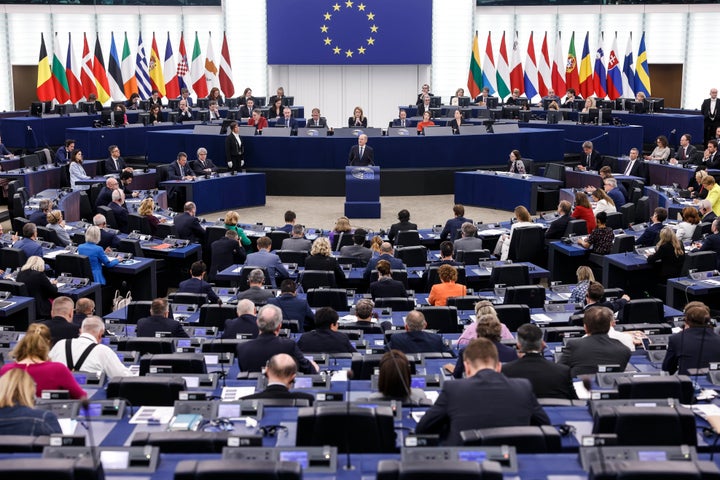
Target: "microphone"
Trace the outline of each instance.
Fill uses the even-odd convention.
[[[346,462],[344,466],[343,465],[343,470],[348,471],[352,471],[356,468],[351,464],[350,449],[350,441],[348,429],[346,427],[345,432],[345,438]],[[346,371],[347,381],[346,392],[346,396],[347,394],[345,405],[346,403],[346,418],[349,418],[350,412],[350,402],[351,384],[351,380],[354,374],[351,368]]]
[[[85,397],[80,400],[80,408],[83,413],[84,411],[85,421],[87,422],[80,422],[87,432],[90,449],[90,453],[92,461],[93,468],[97,468],[98,464],[98,460],[96,451],[96,447],[94,439],[93,429],[91,427],[90,407],[90,403],[89,398]]]

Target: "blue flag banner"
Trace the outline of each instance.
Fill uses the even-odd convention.
[[[405,64],[431,64],[432,28],[432,0],[267,0],[267,48],[268,64],[339,65]]]

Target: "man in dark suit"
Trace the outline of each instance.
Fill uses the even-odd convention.
[[[620,312],[631,298],[627,294],[623,294],[621,297],[611,301],[602,301],[605,294],[604,286],[600,283],[594,281],[590,283],[587,289],[585,303],[581,309],[576,311],[575,314],[585,313],[591,309],[601,307],[608,308],[614,312]]]
[[[636,239],[635,244],[638,246],[652,246],[656,245],[659,234],[664,226],[663,223],[667,218],[668,210],[662,207],[657,207],[654,212],[651,218],[652,223],[648,226],[640,237]]]
[[[112,192],[112,202],[108,205],[114,215],[117,228],[121,233],[129,233],[129,227],[128,212],[125,207],[125,196],[122,190],[117,189]]]
[[[627,165],[623,173],[624,175],[640,177],[645,178],[645,168],[643,162],[643,160],[639,158],[639,150],[636,148],[632,148],[629,153],[629,160]]]
[[[222,304],[222,302],[218,296],[214,291],[211,285],[203,280],[206,270],[206,264],[202,261],[196,261],[191,266],[190,270],[191,278],[180,282],[177,292],[180,293],[189,293],[206,294],[208,302]]]
[[[416,105],[418,106],[422,104],[425,96],[433,97],[435,95],[430,92],[429,88],[430,88],[428,84],[423,84],[421,88],[421,92],[418,95],[416,101]]]
[[[720,126],[720,105],[718,102],[717,97],[718,89],[713,87],[710,91],[710,97],[704,100],[701,106],[701,112],[704,118],[704,129],[705,141],[713,138],[716,128]]]
[[[254,107],[254,99],[252,98],[248,98],[245,105],[241,106],[239,110],[239,114],[240,118],[251,118]]]
[[[80,327],[73,323],[74,303],[71,298],[64,296],[56,297],[53,302],[51,310],[51,319],[41,322],[49,328],[53,345],[60,340],[78,338]]]
[[[176,161],[170,164],[168,170],[168,180],[192,180],[195,178],[195,174],[191,168],[187,164],[187,154],[184,152],[179,152]]]
[[[701,216],[701,222],[710,223],[714,222],[717,216],[712,209],[712,204],[706,199],[702,199],[698,204],[698,210]]]
[[[225,236],[215,241],[210,245],[211,255],[211,266],[209,276],[210,281],[214,281],[216,273],[232,265],[244,263],[247,255],[244,249],[240,244],[237,232],[233,230],[226,230]]]
[[[242,269],[252,269],[247,277],[247,283],[249,288],[239,292],[237,295],[237,300],[246,299],[250,300],[256,304],[264,304],[275,295],[272,291],[264,288],[265,276],[262,269],[253,267],[246,264]]]
[[[374,166],[374,152],[373,148],[366,144],[368,138],[366,134],[360,134],[358,137],[358,144],[351,147],[348,159],[348,165],[353,166]]]
[[[234,121],[229,124],[229,132],[225,140],[225,150],[227,166],[232,171],[237,171],[244,166],[244,147],[241,139],[239,135],[239,124]]]
[[[245,264],[249,266],[258,267],[265,267],[267,271],[273,286],[277,286],[277,281],[282,281],[290,276],[288,272],[276,254],[270,252],[272,242],[270,238],[266,236],[258,239],[256,243],[258,251],[248,255]]]
[[[711,169],[720,168],[720,153],[718,153],[718,140],[712,139],[707,142],[707,147],[703,155],[702,164]]]
[[[582,171],[588,170],[599,171],[603,165],[603,161],[601,156],[595,149],[594,151],[593,143],[589,141],[585,141],[582,145],[583,154],[581,156],[581,160],[578,169]]]
[[[152,90],[151,95],[151,96],[147,101],[147,106],[148,110],[151,110],[153,106],[157,105],[158,106],[162,109],[163,105],[160,96],[160,92],[157,90]]]
[[[584,316],[584,325],[587,336],[569,340],[561,357],[559,363],[570,367],[572,376],[577,377],[578,375],[593,374],[597,373],[599,365],[620,365],[621,370],[625,369],[631,355],[631,351],[619,341],[608,336],[613,319],[613,311],[603,306],[587,309]]]
[[[256,316],[256,309],[255,305],[251,300],[243,299],[238,302],[236,310],[237,318],[226,320],[223,329],[222,339],[234,339],[238,337],[238,334],[249,335],[249,338],[256,338],[259,333]]]
[[[309,252],[312,247],[312,242],[304,237],[305,230],[303,225],[295,224],[292,229],[292,237],[284,239],[281,245],[281,250],[304,251]]]
[[[558,240],[564,236],[568,224],[571,219],[571,215],[572,205],[567,200],[563,200],[558,205],[557,214],[558,212],[559,217],[552,221],[545,232],[545,239],[548,241],[553,241]]]
[[[319,108],[312,108],[311,118],[307,120],[306,127],[309,128],[328,128],[327,122],[325,117],[321,117]]]
[[[671,336],[668,342],[668,349],[663,364],[662,369],[670,374],[689,375],[697,370],[708,368],[710,362],[720,362],[720,336],[713,330],[710,317],[710,312],[707,306],[700,302],[689,302],[685,308],[685,323],[684,330]]]
[[[614,177],[608,177],[603,180],[603,187],[608,196],[612,199],[615,204],[616,210],[620,212],[620,208],[627,203],[626,197],[620,188],[619,189],[620,185]]]
[[[267,377],[267,387],[261,392],[244,397],[242,399],[304,399],[308,400],[310,405],[314,403],[314,398],[312,394],[304,392],[290,391],[296,376],[297,370],[297,363],[289,354],[281,353],[271,357],[267,364],[267,368],[265,373]]]
[[[341,256],[357,258],[360,260],[360,266],[366,266],[369,261],[372,257],[372,251],[368,248],[364,246],[364,242],[366,241],[367,231],[358,227],[353,234],[353,245],[348,245],[341,247],[340,252]]]
[[[39,201],[39,208],[30,215],[28,219],[32,224],[33,222],[36,226],[40,226],[44,227],[47,226],[47,215],[51,212],[52,208],[52,201],[48,199],[44,199]]]
[[[391,124],[392,127],[409,128],[415,127],[415,122],[407,118],[407,114],[406,110],[402,109],[399,112],[399,117],[393,120]]]
[[[292,233],[293,226],[295,225],[296,219],[296,213],[288,209],[284,214],[284,221],[286,223],[282,226],[277,228],[277,230],[281,230],[287,233]]]
[[[191,240],[191,242],[203,244],[205,239],[205,232],[201,225],[199,220],[196,216],[196,205],[192,202],[186,202],[184,205],[184,209],[183,213],[179,214],[174,217],[174,224],[176,229],[177,237],[181,239]]]
[[[136,333],[137,337],[156,337],[156,332],[169,332],[171,337],[178,337],[187,338],[188,334],[184,330],[179,322],[168,317],[169,313],[169,306],[166,298],[155,298],[152,302],[150,309],[151,316],[138,320],[137,324]]]
[[[267,303],[278,306],[282,310],[284,319],[293,320],[297,320],[299,324],[299,331],[301,332],[314,329],[315,315],[304,298],[299,298],[296,293],[297,287],[296,283],[290,279],[284,279],[281,284],[281,295],[278,297],[269,298]]]
[[[179,101],[178,108],[178,123],[182,123],[185,121],[189,121],[193,120],[193,114],[189,104],[188,104],[187,100],[184,99]]]
[[[106,179],[106,183],[100,191],[96,199],[95,205],[95,209],[101,206],[109,206],[112,201],[112,193],[120,187],[118,181],[115,177],[111,177]]]
[[[277,337],[282,326],[282,311],[276,305],[265,305],[258,311],[257,323],[260,333],[256,339],[237,345],[236,354],[240,371],[245,372],[259,372],[275,354],[285,353],[294,358],[298,366],[298,370],[307,374],[315,374],[319,370],[316,363],[307,359],[299,348],[293,339]]]
[[[695,163],[698,155],[697,149],[691,143],[692,138],[690,134],[686,133],[681,136],[680,140],[680,144],[674,156],[669,163],[675,165],[680,164]]]
[[[712,251],[716,252],[717,256],[717,265],[720,269],[720,218],[715,218],[712,223],[711,228],[712,234],[707,236],[703,241],[701,246],[700,251]]]
[[[380,249],[380,255],[370,259],[364,271],[364,278],[369,282],[372,271],[376,269],[377,263],[381,260],[387,260],[390,264],[392,270],[403,270],[407,268],[399,258],[394,257],[394,250],[392,246],[389,242],[382,242]]]
[[[197,159],[192,164],[192,168],[193,172],[197,175],[204,175],[216,172],[218,168],[216,166],[211,159],[207,158],[207,150],[202,147],[197,150]]]
[[[386,346],[387,350],[397,349],[406,354],[416,353],[437,352],[443,352],[452,353],[452,351],[443,341],[441,336],[434,333],[423,331],[427,326],[425,318],[422,312],[414,310],[407,314],[405,322],[405,332],[392,334]]]
[[[549,425],[550,421],[543,408],[539,405],[528,380],[519,378],[508,378],[501,374],[496,346],[489,340],[482,337],[471,341],[464,352],[463,361],[468,378],[445,383],[436,403],[426,412],[417,425],[416,434],[440,434],[442,445],[462,445],[460,432],[464,430],[499,427],[538,425]],[[484,399],[484,408],[477,408],[477,403],[480,398]]]
[[[275,127],[283,127],[291,129],[291,134],[293,134],[297,131],[298,123],[296,119],[292,116],[292,112],[291,108],[286,106],[283,110],[283,117],[277,117]]]
[[[75,147],[75,143],[76,143],[74,139],[66,139],[63,147],[62,145],[57,151],[55,155],[55,159],[56,163],[60,165],[64,165],[68,163],[71,155]]]
[[[417,224],[410,222],[410,214],[407,209],[403,209],[398,212],[398,218],[399,222],[392,225],[389,231],[388,236],[390,242],[395,243],[395,239],[398,232],[403,231],[413,230],[417,230]]]
[[[315,329],[302,335],[298,341],[298,347],[304,352],[343,353],[354,353],[356,350],[352,345],[347,335],[338,331],[338,323],[339,317],[336,311],[329,307],[323,307],[318,309],[315,315]]]
[[[543,331],[535,325],[528,323],[519,327],[517,331],[517,345],[520,355],[519,359],[502,365],[502,373],[509,378],[526,378],[531,382],[534,394],[539,398],[553,398],[576,399],[577,395],[574,389],[569,367],[546,360],[543,356],[543,351],[546,346],[543,340]]]
[[[126,166],[124,159],[120,155],[120,151],[118,145],[111,145],[108,149],[111,156],[106,160],[104,165],[106,174],[114,174],[118,175]]]
[[[464,206],[460,204],[453,205],[454,218],[448,219],[439,237],[440,241],[449,240],[453,241],[457,238],[463,223],[468,222],[473,223],[472,220],[464,217],[465,211]]]
[[[430,114],[431,119],[433,117],[433,113],[431,109],[430,95],[423,95],[421,103],[418,104],[418,108],[417,112],[419,117],[422,117],[426,111],[431,113]]]
[[[100,246],[104,249],[109,247],[112,248],[116,248],[120,245],[120,240],[115,231],[110,231],[107,229],[107,225],[105,216],[101,214],[98,214],[93,217],[93,224],[100,229],[101,236],[100,241],[98,244]]]

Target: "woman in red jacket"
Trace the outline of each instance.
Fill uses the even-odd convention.
[[[596,222],[595,217],[586,193],[579,191],[575,193],[575,206],[571,216],[575,219],[585,220],[587,224],[587,233],[592,232],[596,227]]]

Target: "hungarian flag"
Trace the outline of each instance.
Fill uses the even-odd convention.
[[[95,56],[93,60],[93,72],[95,79],[95,83],[97,90],[97,96],[99,101],[103,104],[111,98],[110,93],[110,89],[104,62],[101,46],[99,40],[99,35],[96,35],[95,50]]]
[[[482,73],[479,55],[478,40],[478,34],[476,30],[474,37],[471,54],[467,85],[470,97],[474,99],[476,97],[480,94],[482,86]]]
[[[55,97],[52,74],[43,35],[41,32],[41,46],[39,55],[38,70],[36,89],[37,96],[40,101],[52,101]]]
[[[58,37],[56,32],[54,40],[54,49],[52,65],[53,84],[57,101],[61,104],[67,102],[70,98],[70,92],[64,65],[63,64],[60,57],[60,47]]]
[[[75,104],[83,98],[83,91],[81,82],[79,79],[79,72],[80,66],[75,58],[72,46],[71,34],[69,33],[69,39],[68,46],[65,69],[70,93],[70,100]]]
[[[225,97],[232,97],[235,92],[232,77],[233,77],[228,45],[226,35],[224,31],[221,53],[219,76],[220,88]]]
[[[164,65],[164,72],[168,78],[165,83],[166,96],[169,98],[176,98],[180,96],[180,90],[177,77],[177,70],[174,59],[169,32],[168,32],[165,52]]]
[[[510,80],[508,60],[505,38],[505,32],[503,32],[498,58],[496,77],[497,79],[497,89],[499,97],[503,99],[511,93],[510,86]]]
[[[205,77],[205,68],[200,47],[198,36],[196,32],[191,65],[191,73],[192,87],[198,98],[205,98],[208,94],[208,89]]]
[[[155,34],[153,32],[153,35],[148,71],[151,82],[151,88],[158,91],[161,97],[166,96],[164,77],[163,78],[162,66],[160,60]]]
[[[84,38],[83,53],[80,78],[83,89],[83,95],[87,100],[91,94],[97,94],[97,88],[95,82],[95,77],[93,71],[93,57],[89,49],[87,38],[84,32]]]
[[[578,68],[575,48],[574,43],[574,31],[571,37],[570,45],[567,58],[566,69],[566,87],[575,89],[576,93],[580,89]]]

